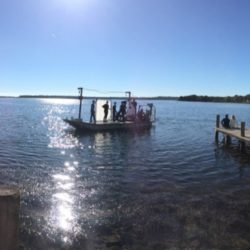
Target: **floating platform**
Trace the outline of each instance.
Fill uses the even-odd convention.
[[[112,106],[112,100],[104,99],[98,99],[93,100],[91,105],[90,112],[91,116],[90,121],[94,120],[96,122],[90,122],[82,120],[81,117],[82,100],[83,100],[82,92],[83,88],[78,88],[80,96],[79,97],[80,102],[79,109],[79,114],[78,119],[72,117],[71,119],[62,119],[67,123],[79,131],[86,132],[110,131],[125,130],[143,130],[152,128],[152,123],[155,121],[156,109],[153,103],[148,103],[143,105],[139,105],[138,111],[137,108],[137,103],[134,98],[131,98],[131,91],[125,92],[129,95],[127,101],[122,101],[120,107],[119,112],[116,112],[116,101]]]
[[[92,131],[94,132],[101,131],[130,130],[149,129],[153,126],[151,121],[145,122],[147,121],[139,122],[141,121],[136,122],[130,121],[121,122],[117,121],[109,121],[105,122],[103,121],[99,121],[95,123],[86,122],[81,120],[82,119],[64,119],[64,121],[76,129],[80,131]]]

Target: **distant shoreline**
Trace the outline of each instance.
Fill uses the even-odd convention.
[[[183,96],[177,97],[166,96],[146,97],[134,97],[135,99],[140,100],[172,100],[176,101],[197,102],[201,102],[222,103],[239,103],[250,104],[250,94],[243,96],[236,95],[234,96],[227,96],[223,97],[219,96],[194,95]],[[22,95],[18,96],[0,96],[0,98],[20,98],[49,99],[79,99],[79,96],[54,95]],[[117,97],[101,96],[84,96],[83,99],[113,99],[111,100],[127,99],[126,97],[116,96]]]
[[[73,96],[55,95],[21,95],[17,98],[51,98],[56,99],[54,98],[63,99],[79,99],[79,96]],[[177,100],[180,98],[178,97],[170,97],[161,96],[157,97],[135,97],[135,99],[144,100]],[[84,96],[83,99],[97,99],[95,98],[102,99],[126,99],[126,97],[116,96],[118,97],[109,97],[105,96],[101,97],[91,96]]]
[[[17,98],[19,97],[11,96],[0,96],[0,98]]]
[[[243,96],[236,95],[234,96],[219,97],[217,96],[202,96],[194,95],[184,96],[180,96],[178,100],[181,101],[198,102],[209,102],[226,103],[246,103],[246,104],[250,103],[250,94]]]

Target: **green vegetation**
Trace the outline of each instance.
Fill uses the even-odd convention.
[[[249,94],[245,96],[241,96],[237,95],[231,97],[231,96],[222,97],[214,96],[199,96],[195,95],[183,96],[179,97],[178,101],[184,101],[201,102],[220,102],[237,103],[250,103],[250,94]]]

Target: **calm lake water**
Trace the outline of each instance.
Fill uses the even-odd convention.
[[[250,249],[250,153],[244,155],[239,153],[237,140],[230,146],[224,146],[222,142],[217,146],[214,142],[214,130],[216,114],[235,114],[239,121],[245,121],[250,127],[250,105],[236,104],[197,103],[171,101],[154,101],[157,111],[157,121],[151,130],[138,133],[119,132],[88,134],[78,134],[61,120],[66,117],[78,116],[78,101],[67,100],[17,99],[0,99],[1,128],[0,133],[0,184],[15,184],[21,188],[21,218],[20,238],[24,249],[91,249],[149,249]],[[84,101],[83,111],[89,113],[90,101]]]

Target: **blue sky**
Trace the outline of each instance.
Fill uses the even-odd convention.
[[[77,93],[77,87],[82,86],[86,88],[110,91],[132,91],[135,96],[176,96],[192,94],[225,96],[237,94],[241,95],[250,94],[250,0],[244,0],[1,0],[0,8],[0,95],[43,94],[73,95]],[[96,93],[85,91],[85,95],[95,95]]]

